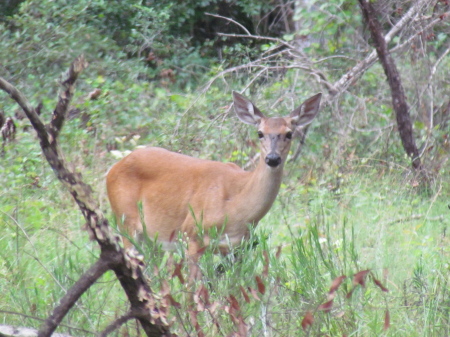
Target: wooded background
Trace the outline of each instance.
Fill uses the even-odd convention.
[[[449,56],[449,0],[379,1],[300,0],[186,1],[30,1],[7,0],[0,3],[0,75],[28,98],[30,109],[46,123],[58,115],[60,82],[71,77],[63,74],[81,54],[89,65],[79,76],[73,98],[64,111],[64,128],[56,132],[60,154],[70,171],[92,187],[97,209],[111,219],[103,178],[109,166],[135,148],[144,145],[159,146],[198,157],[232,162],[251,170],[258,152],[256,132],[238,122],[231,107],[231,90],[243,92],[268,115],[285,115],[306,98],[323,91],[324,97],[319,117],[303,135],[297,135],[279,198],[255,234],[262,241],[255,251],[246,252],[249,261],[238,266],[227,260],[228,268],[222,277],[213,272],[220,259],[207,252],[200,265],[211,287],[197,287],[196,309],[189,308],[183,274],[183,250],[159,258],[153,248],[144,247],[138,252],[144,256],[143,280],[149,274],[152,292],[168,301],[166,330],[179,335],[299,335],[366,335],[443,336],[449,334],[448,272],[448,209],[450,140]],[[77,206],[49,168],[29,119],[6,92],[0,92],[0,126],[2,134],[0,169],[0,280],[2,324],[39,327],[61,298],[100,255],[97,247],[80,228],[85,224]],[[75,335],[93,334],[111,327],[117,335],[138,335],[127,300],[114,274],[106,274],[80,299],[65,320],[62,331]],[[347,276],[333,305],[326,306],[330,282],[343,274]],[[371,269],[363,276],[373,280],[349,300],[345,297],[355,285],[362,285],[359,272]],[[379,286],[380,282],[390,289],[386,292]]]

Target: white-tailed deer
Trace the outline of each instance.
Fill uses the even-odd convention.
[[[121,229],[131,237],[142,234],[143,228],[138,204],[142,202],[142,210],[146,231],[150,237],[155,237],[167,247],[176,232],[181,232],[188,241],[188,253],[195,261],[201,240],[206,246],[209,241],[208,237],[198,239],[198,225],[202,226],[205,233],[214,226],[218,228],[222,236],[219,248],[223,254],[228,251],[229,245],[236,245],[249,236],[249,225],[256,226],[271,207],[279,191],[283,173],[283,169],[291,144],[291,138],[296,128],[300,128],[310,123],[318,113],[321,97],[320,93],[308,99],[287,117],[265,117],[253,103],[240,94],[233,92],[234,106],[237,115],[242,122],[257,126],[261,153],[259,163],[253,172],[245,171],[234,164],[199,159],[154,147],[137,149],[114,165],[107,174],[107,192],[114,213]],[[124,238],[124,246],[129,248],[130,242]]]

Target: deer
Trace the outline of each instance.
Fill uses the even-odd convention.
[[[241,122],[255,126],[260,142],[260,157],[259,162],[253,171],[247,171],[234,164],[195,158],[156,147],[138,148],[111,167],[106,177],[107,195],[120,230],[124,232],[131,238],[142,236],[145,229],[149,237],[157,239],[165,250],[173,249],[174,233],[181,233],[187,242],[187,254],[195,263],[201,250],[211,242],[207,233],[214,227],[220,235],[218,249],[220,253],[227,254],[231,247],[237,246],[249,238],[250,228],[255,227],[271,208],[279,191],[283,175],[283,170],[291,145],[293,134],[312,122],[318,113],[322,94],[319,93],[309,98],[287,116],[283,117],[267,117],[248,99],[233,90],[234,111]],[[123,242],[125,250],[133,245],[124,235]],[[199,238],[199,225],[203,231],[203,237]]]

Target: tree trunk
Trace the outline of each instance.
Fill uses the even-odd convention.
[[[396,114],[396,118],[399,132],[403,147],[412,161],[412,167],[416,170],[421,169],[422,166],[417,147],[413,135],[413,129],[406,98],[399,73],[394,61],[387,47],[387,44],[382,33],[382,28],[376,17],[376,13],[372,5],[366,0],[359,0],[363,15],[371,34],[378,56],[388,80],[391,91],[393,107]]]

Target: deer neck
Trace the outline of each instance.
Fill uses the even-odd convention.
[[[261,156],[259,163],[254,171],[251,172],[248,181],[244,190],[244,199],[245,207],[249,210],[249,214],[252,214],[252,221],[255,222],[259,221],[268,211],[271,207],[279,191],[283,174],[283,167],[284,163],[280,164],[278,167],[274,168],[269,167],[265,162],[263,156]]]

